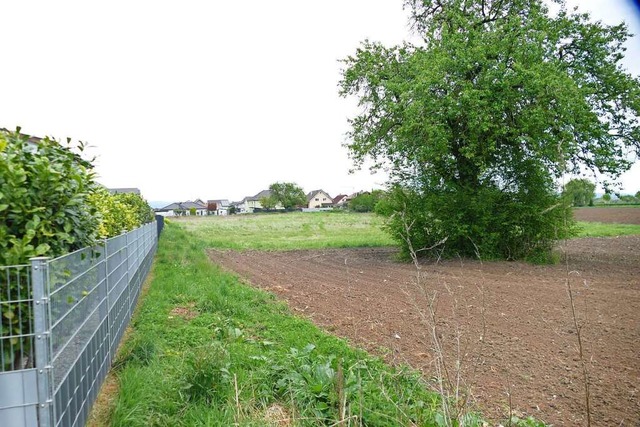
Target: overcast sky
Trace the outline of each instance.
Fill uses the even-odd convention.
[[[342,145],[348,128],[347,119],[355,113],[355,101],[339,98],[337,88],[341,66],[338,60],[354,52],[364,38],[398,45],[409,34],[406,12],[402,10],[402,0],[328,0],[321,2],[295,0],[251,1],[103,1],[25,1],[0,2],[3,65],[0,69],[0,126],[12,129],[19,125],[27,134],[87,141],[96,157],[99,181],[109,187],[138,187],[149,201],[225,198],[235,200],[255,194],[275,181],[295,181],[307,191],[321,188],[333,195],[382,186],[386,177],[363,171],[349,176],[351,164]],[[626,20],[634,33],[640,33],[640,17],[633,0],[569,0],[608,24]],[[631,72],[640,76],[640,43],[637,37],[630,41],[626,65]],[[622,179],[627,192],[640,191],[640,163]]]

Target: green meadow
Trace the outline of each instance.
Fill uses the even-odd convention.
[[[304,249],[314,249],[328,247],[351,247],[386,246],[394,244],[389,235],[382,231],[383,219],[375,214],[358,214],[338,211],[331,212],[302,213],[237,215],[220,217],[185,217],[176,220],[187,232],[191,233],[210,247],[241,250],[246,249],[275,250]]]

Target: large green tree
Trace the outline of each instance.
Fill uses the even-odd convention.
[[[269,188],[272,200],[277,204],[281,204],[286,209],[290,209],[306,204],[306,197],[301,187],[294,183],[290,182],[277,182],[270,185]]]
[[[594,183],[587,179],[581,178],[583,179],[572,179],[564,185],[563,194],[568,202],[574,206],[586,206],[593,203],[593,200],[595,196],[595,189],[596,187]]]
[[[568,234],[568,210],[560,201],[555,183],[562,174],[589,169],[613,180],[630,166],[629,153],[640,151],[638,117],[640,106],[640,81],[624,71],[620,64],[629,34],[624,24],[613,26],[590,22],[588,15],[569,12],[562,8],[553,15],[542,0],[407,0],[414,29],[422,38],[421,43],[388,47],[366,40],[354,55],[345,59],[340,91],[342,96],[357,96],[363,112],[350,120],[351,129],[347,146],[357,167],[370,158],[376,168],[388,169],[391,179],[389,228],[406,249],[437,246],[443,253],[518,258],[548,252],[556,240]]]

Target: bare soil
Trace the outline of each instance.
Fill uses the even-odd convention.
[[[640,426],[640,235],[615,238],[587,238],[571,240],[559,247],[568,262],[551,266],[538,266],[517,262],[482,262],[471,260],[428,261],[423,264],[418,276],[416,266],[396,261],[396,250],[392,248],[305,250],[278,252],[209,250],[211,261],[237,273],[255,286],[272,292],[287,302],[293,311],[307,317],[323,328],[395,364],[407,364],[419,370],[429,379],[435,376],[433,344],[429,305],[436,307],[436,332],[444,347],[444,359],[453,373],[456,360],[462,362],[463,387],[470,389],[472,405],[494,422],[506,419],[509,414],[530,415],[557,426],[586,425],[583,373],[568,287],[572,289],[576,314],[583,341],[583,352],[590,383],[592,426]]]
[[[578,208],[574,209],[574,217],[579,221],[590,221],[610,223],[631,224],[640,224],[640,207],[627,206],[629,207],[592,207]]]

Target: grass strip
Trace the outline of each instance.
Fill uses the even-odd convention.
[[[578,237],[613,237],[631,235],[636,235],[640,234],[640,225],[632,224],[602,223],[600,222],[577,222],[578,230]]]
[[[429,391],[428,385],[420,375],[407,369],[389,367],[380,360],[348,346],[345,341],[324,333],[307,320],[292,316],[286,306],[271,295],[240,283],[237,278],[210,263],[205,253],[208,243],[194,236],[181,224],[170,224],[165,228],[157,255],[152,286],[132,322],[132,332],[113,365],[119,382],[119,390],[109,421],[112,426],[170,425],[175,426],[207,425],[270,426],[362,425],[373,426],[406,425],[432,426],[442,424],[438,395]]]
[[[178,220],[187,230],[210,247],[239,250],[248,249],[269,250],[314,249],[330,247],[368,247],[393,245],[394,241],[381,227],[385,219],[375,214],[336,211],[311,213],[296,212],[281,214],[268,214],[198,217],[185,217]]]
[[[175,220],[188,232],[207,246],[220,249],[247,250],[282,250],[357,247],[391,246],[397,244],[382,228],[385,219],[375,214],[339,212],[297,213],[278,214],[237,215],[222,217],[213,216],[207,217],[188,217]],[[640,234],[640,225],[591,222],[577,222],[577,237],[610,237]]]

